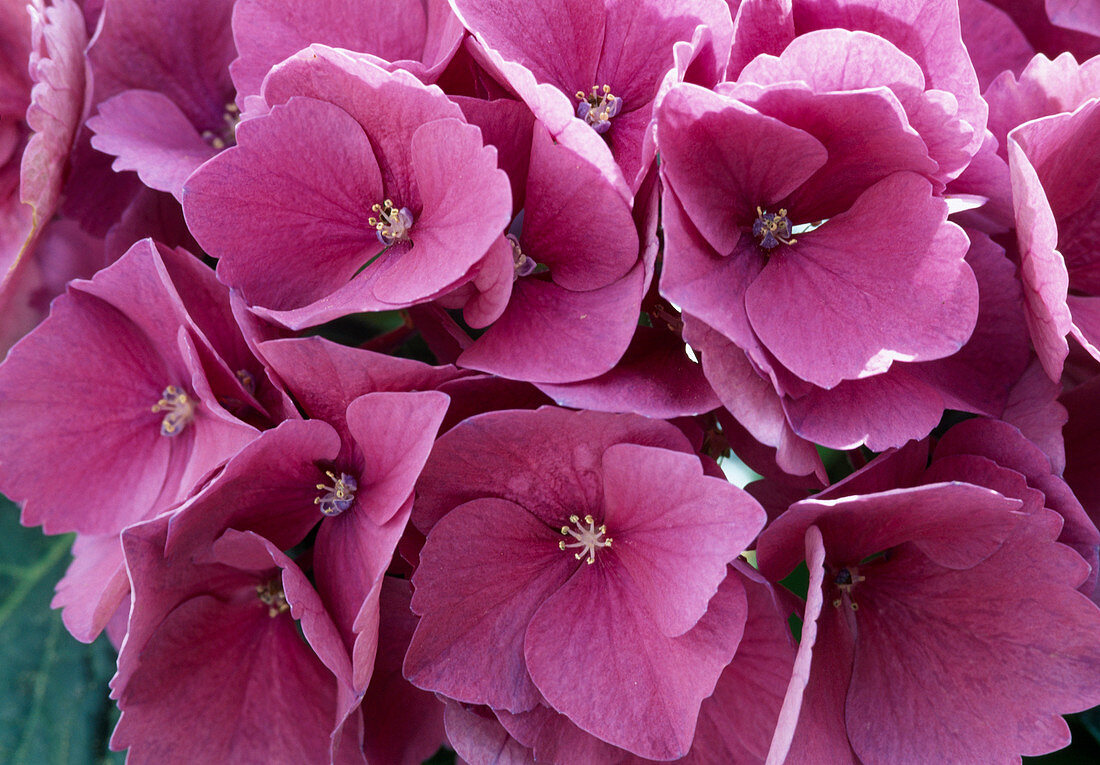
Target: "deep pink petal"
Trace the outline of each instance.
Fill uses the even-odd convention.
[[[264,432],[234,456],[203,491],[188,501],[170,521],[165,549],[171,554],[180,545],[195,546],[201,538],[211,542],[226,528],[252,531],[270,540],[282,549],[288,549],[299,543],[322,517],[314,500],[322,494],[316,487],[319,482],[329,482],[319,465],[330,464],[336,459],[340,445],[338,435],[328,424],[318,420],[284,422],[274,429]]]
[[[348,406],[347,421],[350,434],[360,447],[364,464],[358,480],[359,487],[355,512],[364,514],[377,524],[383,524],[393,517],[404,502],[412,496],[413,487],[429,454],[449,403],[449,396],[435,391],[419,392],[373,392],[358,398]]]
[[[610,370],[626,351],[636,326],[642,299],[643,266],[638,263],[633,270],[621,279],[591,291],[572,291],[553,282],[532,278],[519,279],[513,287],[511,300],[501,317],[458,358],[458,365],[511,378],[544,383],[560,383],[593,378]]]
[[[1007,498],[990,489],[960,482],[952,482],[825,500],[808,499],[794,505],[760,535],[757,547],[760,570],[771,579],[782,578],[794,568],[802,554],[800,540],[811,525],[817,526],[828,541],[828,559],[848,564],[908,541],[916,541],[923,552],[942,566],[953,568],[969,568],[993,554],[1017,526],[1022,516],[1015,511],[1022,505],[1019,500]],[[966,515],[960,518],[960,508],[966,507]]]
[[[95,102],[102,101],[125,90],[136,89],[159,91],[175,103],[198,129],[220,130],[224,128],[224,108],[234,95],[227,67],[235,54],[230,21],[233,0],[200,0],[163,6],[156,0],[110,0],[103,14],[103,24],[88,54],[95,76]]]
[[[407,69],[426,82],[433,82],[456,51],[462,36],[462,29],[445,2],[410,0],[397,4],[390,3],[370,5],[344,0],[328,0],[304,6],[284,0],[246,0],[235,5],[233,21],[234,37],[240,54],[230,68],[238,93],[238,105],[245,96],[259,94],[263,78],[272,67],[301,49],[316,42],[369,54],[382,66]],[[364,18],[385,17],[386,23],[364,23]]]
[[[135,170],[146,185],[154,189],[171,193],[180,201],[185,180],[205,161],[216,154],[215,149],[202,138],[189,120],[169,97],[154,91],[129,89],[98,105],[98,114],[88,121],[88,127],[96,134],[92,139],[93,148],[116,157],[112,167],[116,172]]]
[[[448,740],[459,756],[472,765],[535,765],[532,752],[511,737],[488,709],[469,708],[459,702],[449,700],[446,705],[445,722]]]
[[[325,519],[321,524],[314,546],[314,570],[318,591],[352,655],[353,689],[359,693],[366,688],[373,672],[378,638],[378,609],[382,577],[394,556],[397,544],[407,524],[412,505],[408,502],[383,524],[377,524],[356,504],[340,516]]]
[[[701,366],[687,357],[682,339],[671,332],[642,326],[636,328],[631,344],[619,362],[610,371],[593,379],[570,384],[539,384],[539,388],[564,406],[605,411],[630,411],[659,419],[699,414],[719,407],[719,400],[707,382]]]
[[[550,594],[554,593],[580,564],[557,547],[560,534],[517,505],[497,498],[483,498],[464,504],[444,516],[429,533],[413,581],[415,589],[411,608],[421,617],[405,659],[404,673],[414,685],[464,702],[483,703],[517,712],[527,710],[539,702],[540,694],[529,678],[523,648],[528,622]]]
[[[415,688],[402,676],[402,663],[417,622],[416,616],[408,608],[413,589],[408,581],[386,576],[381,588],[379,638],[378,653],[370,685],[363,700],[364,734],[364,750],[369,762],[386,762],[398,765],[418,765],[436,753],[444,739],[444,704],[435,696]]]
[[[615,544],[608,552],[619,576],[630,579],[662,634],[671,637],[681,636],[699,621],[726,574],[727,565],[745,549],[764,525],[765,513],[751,497],[722,479],[706,477],[697,458],[672,451],[629,444],[615,444],[603,453],[604,491],[604,514],[602,520]]]
[[[931,0],[917,4],[898,5],[890,0],[855,0],[839,6],[829,0],[810,0],[798,3],[794,10],[795,26],[800,35],[815,29],[840,27],[871,32],[889,40],[921,65],[928,87],[955,94],[959,101],[959,113],[974,129],[971,154],[981,145],[989,108],[979,94],[978,80],[961,36],[958,5],[956,0]]]
[[[804,553],[809,571],[809,581],[800,640],[791,676],[767,758],[767,765],[781,765],[793,749],[795,760],[847,763],[856,763],[845,733],[842,710],[850,677],[855,637],[844,622],[848,615],[834,609],[826,610],[823,592],[825,550],[821,533],[816,526],[806,528],[804,540]]]
[[[460,280],[481,259],[507,225],[511,216],[510,188],[506,175],[496,167],[496,148],[483,146],[480,130],[457,119],[431,121],[415,130],[411,140],[411,161],[423,208],[410,233],[412,247],[379,276],[373,287],[373,293],[380,300],[394,304],[409,304],[420,301]],[[467,193],[472,186],[479,190],[476,196]]]
[[[730,662],[742,635],[747,614],[745,589],[738,578],[727,577],[710,603],[706,614],[695,627],[676,639],[663,636],[642,605],[645,599],[623,573],[602,565],[584,566],[539,607],[527,630],[523,648],[531,678],[551,706],[589,733],[644,757],[669,760],[683,756],[690,748],[702,700],[712,694],[722,669]]]
[[[743,351],[717,332],[685,314],[685,338],[693,347],[702,351],[702,366],[707,378],[722,403],[739,423],[759,442],[777,449],[776,462],[781,469],[792,474],[805,475],[821,469],[820,458],[811,443],[798,435],[787,420],[783,402],[771,383],[756,370]]]
[[[946,221],[946,204],[931,196],[929,182],[915,175],[901,172],[880,182],[863,193],[852,208],[773,256],[746,293],[746,307],[756,334],[781,363],[801,378],[830,389],[841,381],[884,372],[894,360],[917,361],[944,357],[958,350],[972,333],[978,306],[977,282],[963,259],[969,243],[962,231]],[[872,325],[862,319],[869,315],[877,317]],[[891,222],[876,230],[879,221]]]
[[[526,203],[520,240],[524,253],[549,268],[551,277],[556,284],[570,290],[589,290],[609,284],[625,275],[637,263],[639,252],[638,240],[629,204],[590,161],[567,146],[553,141],[544,127],[540,123],[534,129],[525,199]],[[592,222],[592,216],[598,210],[598,223]]]
[[[846,709],[853,748],[865,759],[915,756],[926,761],[1009,759],[1021,753],[1042,754],[1068,744],[1068,730],[1058,714],[1088,707],[1100,701],[1100,694],[1090,676],[1100,656],[1100,611],[1075,589],[1086,567],[1076,554],[1054,543],[1060,523],[1049,515],[1033,517],[992,556],[966,572],[942,568],[912,549],[902,549],[894,560],[854,591],[859,599],[859,642]],[[913,673],[901,669],[921,665],[945,668],[939,672]],[[873,716],[884,724],[873,726],[851,724]],[[982,723],[992,714],[1007,724],[992,727]],[[1002,671],[990,673],[984,669],[992,660]],[[1027,600],[1027,610],[1018,608],[1022,598]],[[950,718],[950,726],[935,723]]]
[[[425,534],[448,512],[465,502],[485,497],[498,497],[518,504],[556,530],[571,515],[599,511],[602,496],[601,457],[604,450],[614,443],[634,443],[685,452],[691,451],[690,444],[680,431],[667,423],[630,415],[567,411],[549,406],[533,411],[492,412],[472,417],[445,433],[437,441],[416,488],[417,499],[413,522]],[[546,476],[561,476],[552,483],[546,481]],[[539,444],[537,452],[529,444]]]
[[[925,382],[942,394],[947,408],[998,416],[1004,412],[1010,389],[1016,384],[1028,364],[1030,353],[1026,324],[1021,310],[1023,298],[1015,266],[1005,255],[1003,249],[982,232],[967,230],[971,245],[965,260],[974,272],[979,286],[979,308],[975,330],[961,350],[946,358],[928,362],[904,365],[907,374]]]
[[[86,69],[84,53],[88,40],[81,9],[71,0],[56,0],[48,8],[40,3],[26,6],[32,17],[31,39],[34,45],[29,66],[35,83],[31,91],[31,102],[26,111],[26,122],[33,132],[23,153],[20,168],[20,200],[33,206],[39,227],[52,218],[58,204],[68,157],[85,110]]]
[[[1008,147],[1017,233],[1019,243],[1021,279],[1023,283],[1027,323],[1039,358],[1050,379],[1058,380],[1068,351],[1066,336],[1070,330],[1072,320],[1066,301],[1069,279],[1062,255],[1056,250],[1058,237],[1057,226],[1044,190],[1036,173],[1024,150],[1014,138],[1009,138]]]
[[[106,626],[128,597],[130,589],[125,567],[122,546],[117,535],[92,536],[78,535],[72,547],[73,560],[62,579],[58,582],[55,595],[50,604],[51,608],[61,608],[63,621],[70,634],[82,642],[91,643]]]
[[[742,234],[739,230],[755,220],[757,206],[765,208],[782,200],[826,163],[828,153],[817,139],[803,131],[760,113],[751,107],[699,87],[685,84],[674,88],[663,98],[657,115],[662,157],[662,171],[696,227],[720,255],[730,255]]]
[[[227,283],[241,289],[248,301],[278,308],[304,306],[346,284],[360,268],[383,247],[365,221],[371,216],[371,205],[381,202],[383,186],[371,144],[358,123],[336,106],[312,99],[298,98],[272,109],[270,115],[241,123],[237,132],[238,144],[214,158],[192,177],[184,190],[184,208],[189,227],[206,250],[220,259],[219,276]]]

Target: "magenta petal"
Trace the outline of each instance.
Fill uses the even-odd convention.
[[[361,126],[345,112],[331,104],[307,98],[294,98],[284,105],[275,106],[267,116],[242,122],[237,131],[238,145],[222,152],[191,177],[184,191],[184,209],[189,227],[208,253],[221,258],[218,277],[241,290],[248,301],[274,308],[305,306],[344,285],[382,247],[366,222],[371,215],[371,205],[380,202],[383,190],[381,177],[371,144]]]
[[[626,352],[613,369],[595,378],[575,383],[538,385],[539,389],[564,406],[603,411],[629,411],[655,418],[668,418],[700,414],[717,408],[721,403],[704,376],[701,365],[689,359],[685,352],[683,340],[676,334],[655,328],[638,326]]]
[[[91,534],[117,533],[123,526],[141,519],[160,497],[172,452],[183,445],[159,434],[160,417],[149,409],[161,396],[165,385],[185,382],[170,380],[166,365],[144,334],[114,307],[85,293],[72,290],[54,303],[50,318],[14,348],[0,369],[0,462],[7,466],[0,490],[17,501],[24,501],[23,522],[29,525],[43,524],[48,534],[75,530]],[[47,466],[50,476],[65,476],[65,481],[45,480],[35,471],[13,469],[22,462]],[[80,403],[81,417],[75,418],[57,402]],[[81,347],[81,355],[59,351],[72,345]],[[75,481],[82,488],[77,496],[71,491]],[[87,444],[97,444],[91,453]]]
[[[1007,761],[1020,753],[1041,754],[1069,744],[1068,730],[1057,714],[1087,708],[1100,700],[1094,677],[1096,662],[1100,660],[1100,611],[1075,589],[1085,567],[1078,555],[1052,542],[1060,524],[1051,513],[1033,517],[991,557],[965,572],[942,568],[909,547],[867,581],[866,607],[858,611],[859,645],[846,705],[851,743],[863,759],[913,757],[923,761]],[[946,668],[944,672],[914,673],[901,669],[922,664]],[[855,723],[873,716],[884,724],[868,726]],[[985,723],[991,713],[1006,724],[991,727]],[[991,673],[985,669],[992,660],[1002,670]],[[1026,598],[1026,611],[1018,606]]]
[[[842,381],[884,372],[894,360],[914,361],[939,358],[957,351],[973,331],[978,305],[977,283],[964,258],[969,243],[960,228],[946,222],[946,204],[931,195],[929,182],[913,174],[900,172],[881,181],[863,193],[849,211],[834,218],[771,259],[746,292],[746,306],[754,331],[780,362],[798,376],[826,389]],[[864,320],[873,314],[875,322]]]
[[[925,438],[939,422],[946,407],[943,395],[899,364],[884,373],[856,380],[845,380],[831,390],[816,388],[800,398],[784,400],[784,407],[792,429],[803,439],[836,449],[849,449],[864,445],[875,451],[900,446],[909,440]]]
[[[260,344],[259,350],[274,372],[302,407],[308,417],[323,420],[331,425],[346,439],[350,436],[346,422],[348,406],[362,395],[379,391],[433,390],[448,381],[468,374],[449,366],[431,366],[421,362],[340,345],[320,337],[303,337],[267,341]]]
[[[1058,230],[1050,204],[1035,170],[1016,138],[1009,137],[1008,147],[1016,225],[1020,254],[1020,272],[1023,283],[1027,322],[1039,359],[1051,380],[1059,379],[1068,350],[1066,337],[1072,326],[1072,318],[1066,302],[1070,278],[1063,257],[1057,250]]]
[[[496,148],[483,146],[480,130],[457,119],[432,121],[416,129],[411,138],[411,162],[424,209],[410,231],[412,247],[379,276],[373,287],[374,296],[387,303],[404,304],[420,301],[457,282],[481,259],[508,224],[511,216],[511,194],[507,176],[496,167]],[[472,186],[479,190],[476,196],[467,193]]]
[[[84,53],[88,41],[82,11],[73,0],[55,0],[49,8],[40,3],[25,6],[32,16],[32,41],[36,48],[32,52],[29,66],[35,83],[31,92],[31,103],[26,111],[26,122],[33,132],[23,153],[20,168],[20,200],[31,205],[40,227],[53,217],[60,197],[68,157],[85,108],[86,68]]]
[[[449,743],[463,760],[471,765],[535,765],[532,752],[510,736],[493,714],[487,709],[468,708],[459,702],[447,701],[445,713],[445,725]]]
[[[973,152],[981,144],[987,118],[988,108],[979,91],[977,77],[961,36],[957,0],[926,0],[920,3],[899,5],[889,0],[854,0],[840,6],[830,0],[804,0],[795,11],[795,26],[803,34],[814,29],[841,27],[864,30],[885,37],[920,64],[929,87],[955,94],[959,101],[959,115],[974,128],[973,142],[969,148]]]
[[[712,696],[703,702],[692,748],[685,765],[722,762],[738,765],[765,761],[793,670],[796,648],[788,623],[790,607],[784,600],[782,592],[766,582],[747,566],[739,567],[738,573],[746,589],[748,613],[744,633],[733,659],[723,672]]]
[[[814,697],[824,692],[842,702],[848,682],[848,676],[837,677],[830,673],[821,672],[823,661],[813,666],[818,670],[813,689],[807,692],[811,679],[811,662],[818,635],[819,619],[822,615],[825,550],[820,529],[811,525],[805,531],[805,558],[809,573],[806,605],[803,614],[801,634],[789,684],[780,710],[767,758],[768,765],[778,765],[785,762],[797,732],[801,734],[802,742],[813,741],[827,750],[834,747],[840,752],[848,747],[841,716],[835,704],[814,704]],[[830,712],[834,718],[830,726],[811,716],[816,708]],[[830,654],[844,664],[844,658],[834,649]],[[850,652],[846,659],[850,667]],[[834,682],[822,682],[826,678]],[[804,705],[807,713],[802,714]]]
[[[376,524],[384,524],[395,515],[403,503],[412,495],[413,487],[429,454],[450,400],[446,394],[434,391],[419,392],[375,392],[359,397],[349,405],[347,412],[348,430],[362,451],[364,464],[358,479],[358,493],[355,512],[364,514]]]
[[[979,79],[981,88],[987,95],[991,82],[1007,69],[1018,74],[1027,64],[1036,51],[1021,31],[1006,13],[986,0],[959,0],[961,34]],[[991,131],[994,116],[991,112],[989,118]]]
[[[500,318],[459,357],[457,364],[510,378],[545,383],[564,383],[593,378],[610,370],[625,352],[636,327],[643,293],[643,266],[639,264],[624,277],[605,286],[588,291],[571,291],[553,282],[530,278],[518,280],[513,287],[511,300]]]
[[[1084,0],[1046,0],[1045,7],[1051,22],[1057,26],[1072,29],[1095,36],[1100,36],[1100,8]]]
[[[61,608],[63,621],[70,634],[82,642],[90,643],[96,638],[127,599],[130,590],[121,543],[117,535],[92,536],[78,535],[72,547],[73,560],[56,588],[56,593],[50,604],[51,608]]]
[[[796,566],[802,554],[799,542],[811,525],[817,526],[830,541],[829,560],[856,561],[907,541],[915,541],[922,551],[939,565],[951,568],[969,568],[994,553],[1020,522],[1020,500],[1007,498],[990,489],[961,482],[952,482],[825,500],[808,499],[795,504],[760,535],[757,546],[760,571],[773,580],[781,579]],[[959,507],[967,510],[965,518],[960,518]]]
[[[981,232],[967,230],[972,245],[965,258],[975,274],[979,287],[979,312],[974,332],[960,351],[944,359],[904,366],[906,373],[925,382],[943,395],[946,408],[998,416],[1004,412],[1010,389],[1020,378],[1031,356],[1025,320],[1021,312],[1022,292],[1014,264],[1005,256],[1003,249]]]
[[[405,659],[404,674],[414,685],[459,700],[519,712],[532,708],[541,698],[527,671],[523,648],[524,634],[532,615],[567,579],[580,564],[557,547],[560,534],[517,505],[501,499],[485,498],[469,502],[448,513],[434,526],[421,553],[420,563],[413,578],[415,590],[411,606],[421,617]]]
[[[684,452],[693,451],[685,435],[671,424],[633,415],[575,412],[544,406],[537,410],[493,412],[468,418],[438,439],[415,490],[417,495],[414,523],[425,534],[448,512],[463,503],[485,497],[498,497],[520,505],[554,529],[571,514],[598,510],[603,490],[598,478],[603,451],[614,443],[634,443]],[[548,475],[576,478],[551,484],[545,480]],[[528,444],[540,444],[536,460]]]
[[[137,763],[162,762],[179,758],[195,761],[260,761],[289,756],[304,762],[320,748],[325,752],[334,714],[331,676],[311,652],[299,650],[300,638],[291,620],[273,621],[259,608],[246,611],[207,595],[199,595],[176,608],[141,652],[144,671],[132,676],[118,702],[125,711],[112,740],[113,747],[130,747],[130,759]],[[202,736],[181,736],[177,725],[182,716],[202,726]],[[171,703],[164,703],[163,683],[172,682]],[[249,683],[238,680],[242,666],[250,668]],[[240,736],[241,729],[255,729],[256,735]]]
[[[427,82],[433,81],[456,50],[462,36],[462,29],[445,3],[437,0],[404,0],[400,2],[365,4],[356,0],[327,0],[303,6],[291,0],[245,0],[234,7],[233,29],[240,56],[229,67],[239,94],[238,103],[244,96],[259,94],[263,78],[272,67],[296,52],[316,42],[370,54],[379,64],[388,68],[403,67]],[[364,19],[385,17],[385,23],[364,23]]]
[[[130,627],[118,673],[112,681],[123,715],[112,740],[113,747],[131,747],[130,758],[137,762],[190,761],[266,761],[289,754],[296,761],[309,761],[318,750],[327,752],[336,717],[337,681],[301,636],[293,617],[301,618],[302,630],[311,641],[319,636],[316,620],[326,620],[316,595],[292,562],[256,535],[230,531],[213,547],[198,553],[204,559],[192,563],[191,557],[165,559],[162,547],[164,520],[129,529],[123,539],[135,592]],[[257,596],[256,588],[277,581],[285,591],[290,612],[272,611]],[[203,736],[181,735],[181,718],[202,726]],[[163,682],[171,682],[174,692],[165,697]],[[240,735],[241,731],[255,730],[255,735]]]
[[[525,254],[549,268],[551,277],[558,286],[574,291],[589,290],[609,284],[625,275],[637,263],[639,250],[636,231],[628,200],[623,199],[616,188],[606,181],[590,159],[561,143],[555,143],[540,122],[534,129],[528,178],[525,196],[526,203],[520,240]],[[586,224],[598,210],[598,225]]]
[[[378,652],[373,675],[362,705],[365,729],[364,749],[368,762],[393,763],[400,765],[417,765],[428,759],[438,750],[444,739],[444,704],[434,695],[415,688],[402,676],[402,662],[417,623],[416,616],[408,609],[413,587],[410,582],[386,576],[381,587],[379,608],[380,615]]]
[[[112,167],[116,172],[135,170],[144,183],[151,188],[170,193],[181,200],[184,182],[196,168],[217,152],[205,141],[180,109],[163,94],[144,90],[129,90],[99,104],[97,115],[88,121],[88,126],[96,135],[91,139],[93,148],[116,157]]]
[[[749,496],[723,479],[705,477],[699,459],[691,455],[630,444],[611,445],[603,454],[605,513],[602,520],[615,543],[611,551],[618,576],[631,581],[662,634],[668,637],[683,635],[699,621],[727,573],[727,565],[745,549],[764,525],[765,515],[762,508]]]
[[[330,425],[319,420],[282,422],[278,427],[264,432],[237,453],[203,491],[188,501],[170,520],[165,551],[171,555],[179,545],[194,546],[202,539],[212,542],[226,527],[253,531],[286,550],[298,544],[321,518],[314,500],[320,495],[315,485],[326,478],[318,464],[329,464],[336,459],[340,446],[339,437]]]
[[[727,577],[710,603],[706,614],[694,628],[677,638],[665,637],[650,618],[644,597],[627,576],[603,564],[582,567],[536,611],[527,629],[523,647],[530,676],[549,704],[589,733],[646,758],[671,760],[685,755],[691,746],[701,702],[713,692],[723,668],[730,662],[741,638],[747,614],[745,590],[738,577]]]
[[[820,530],[811,525],[805,533],[805,555],[810,572],[810,579],[799,647],[792,675],[767,760],[767,765],[779,765],[788,760],[794,762],[823,762],[855,765],[859,762],[851,750],[844,724],[843,707],[850,679],[855,645],[855,633],[851,623],[851,614],[825,604],[823,592],[825,550]]]
[[[501,3],[488,0],[456,0],[453,6],[465,25],[509,62],[519,62],[532,73],[537,80],[571,88],[570,92],[596,84],[596,70],[605,33],[606,13],[603,7],[594,3],[574,0],[542,6],[520,3]],[[515,34],[523,29],[525,34]]]
[[[685,84],[672,89],[662,100],[657,117],[662,157],[662,172],[694,224],[720,256],[732,252],[740,236],[739,227],[752,223],[757,205],[764,207],[781,201],[826,163],[828,156],[824,146],[813,136],[759,112],[750,106],[699,87]]]
[[[783,471],[798,475],[804,475],[814,472],[824,475],[819,457],[812,443],[799,436],[788,422],[781,398],[770,381],[759,374],[743,351],[717,332],[685,314],[685,338],[692,346],[702,351],[702,366],[706,376],[722,403],[739,423],[759,442],[776,449],[776,462]]]
[[[156,0],[110,0],[110,8],[104,11],[102,28],[98,30],[88,56],[94,72],[95,100],[101,101],[124,90],[139,89],[160,91],[179,106],[193,124],[203,129],[223,128],[223,109],[234,93],[227,66],[235,54],[231,25],[232,0],[197,0],[165,6]]]
[[[359,693],[367,687],[373,670],[378,638],[378,606],[382,577],[394,556],[397,544],[406,526],[411,506],[410,502],[400,508],[385,524],[376,524],[355,505],[338,517],[325,519],[321,524],[314,546],[314,569],[318,590],[346,644],[352,647],[353,687]]]

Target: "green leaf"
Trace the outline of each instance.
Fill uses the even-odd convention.
[[[115,669],[115,651],[104,636],[91,645],[82,644],[67,634],[58,612],[49,609],[54,587],[69,565],[72,536],[46,537],[38,530],[22,528],[18,522],[18,508],[0,496],[0,690],[0,762],[11,765],[123,763],[124,755],[107,751],[107,743],[118,713],[108,697],[108,682]]]

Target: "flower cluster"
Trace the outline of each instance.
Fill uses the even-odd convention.
[[[1016,761],[1069,743],[1066,715],[1100,703],[1100,10],[1073,0],[246,0],[12,0],[0,15],[0,492],[21,504],[23,524],[75,535],[72,561],[53,602],[73,636],[87,643],[105,631],[120,652],[111,691],[122,713],[110,743],[136,762],[418,764],[446,744],[468,763],[955,763]],[[743,489],[725,477],[734,455],[762,476]]]

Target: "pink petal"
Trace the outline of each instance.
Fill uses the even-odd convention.
[[[727,573],[726,566],[744,550],[764,525],[765,515],[754,499],[722,479],[705,477],[699,460],[690,455],[631,444],[615,444],[603,452],[604,512],[602,520],[615,544],[608,552],[617,577],[631,582],[663,635],[670,637],[682,636],[699,621]]]
[[[651,759],[675,759],[689,752],[702,700],[712,694],[722,669],[730,662],[742,635],[747,613],[744,588],[738,579],[727,577],[698,625],[676,639],[663,636],[642,605],[644,598],[627,578],[601,566],[584,566],[541,605],[527,629],[524,651],[530,676],[549,704],[583,729],[615,745]]]
[[[241,123],[237,132],[238,145],[218,155],[191,178],[184,190],[184,211],[192,232],[208,252],[220,258],[219,277],[241,289],[248,301],[278,308],[295,307],[313,302],[348,282],[360,267],[381,249],[381,245],[365,223],[371,214],[371,205],[381,201],[383,185],[370,143],[359,124],[336,106],[311,99],[299,98],[272,109],[270,115]]]
[[[176,104],[159,92],[143,90],[128,90],[98,105],[98,114],[88,121],[88,126],[96,135],[91,139],[93,148],[116,157],[112,167],[116,172],[135,170],[144,183],[151,188],[171,193],[178,200],[182,199],[184,181],[205,161],[216,154],[215,149],[205,141]]]
[[[908,361],[940,358],[957,351],[971,334],[977,314],[978,290],[973,271],[962,261],[969,243],[961,230],[946,221],[946,204],[931,196],[929,182],[913,174],[899,173],[866,190],[847,213],[837,216],[818,229],[800,237],[798,243],[774,255],[746,292],[746,307],[755,332],[780,362],[799,377],[829,389],[841,381],[884,372],[895,359]],[[877,318],[872,325],[861,319],[869,314]],[[890,220],[888,225],[876,230],[877,222]],[[874,262],[873,278],[866,265]]]
[[[430,532],[413,579],[415,590],[411,607],[421,618],[405,658],[404,675],[418,687],[438,692],[456,700],[489,705],[517,712],[527,710],[539,702],[540,696],[527,671],[522,641],[531,617],[580,564],[557,547],[560,534],[517,505],[497,498],[482,498],[464,504],[444,516]]]

